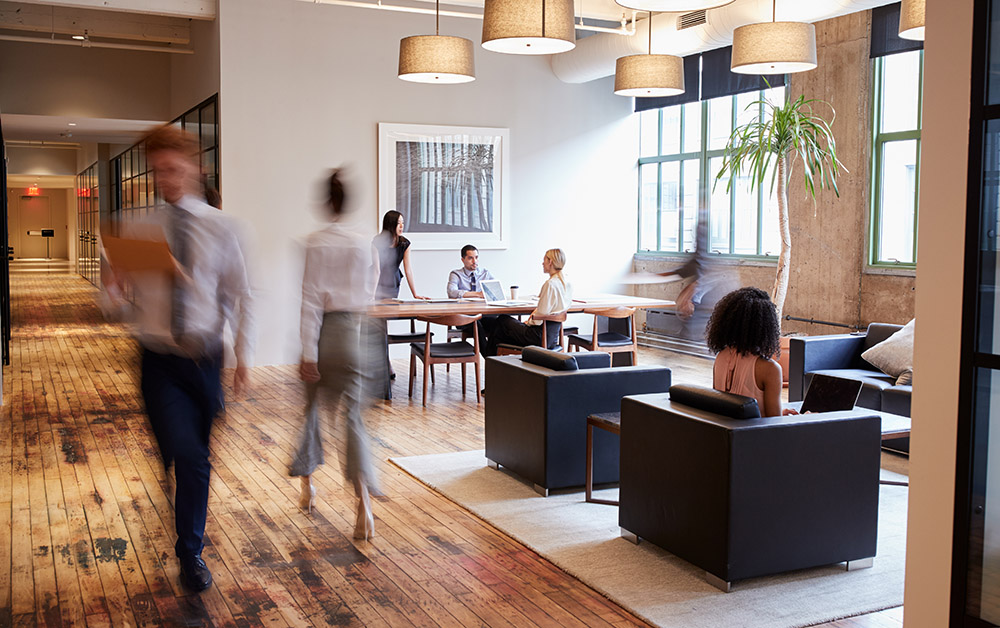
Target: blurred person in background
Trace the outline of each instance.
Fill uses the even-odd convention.
[[[302,354],[299,373],[306,386],[305,424],[297,451],[290,468],[290,475],[301,477],[300,507],[310,513],[314,505],[317,490],[312,481],[312,473],[324,461],[319,416],[319,405],[322,400],[334,407],[339,403],[345,416],[347,445],[344,465],[346,478],[354,485],[358,500],[354,538],[364,540],[375,535],[369,492],[377,492],[375,471],[362,412],[375,382],[384,381],[384,371],[372,367],[381,363],[385,329],[366,322],[365,311],[372,299],[372,289],[377,283],[379,258],[374,246],[347,225],[346,192],[339,172],[334,170],[327,183],[328,226],[309,235],[307,243],[302,295],[301,318]]]
[[[173,465],[176,485],[173,497],[177,538],[175,548],[185,586],[197,592],[209,588],[213,576],[201,556],[207,513],[210,474],[209,437],[213,419],[222,407],[223,332],[226,321],[230,322],[235,340],[236,367],[233,382],[234,392],[239,396],[248,385],[255,340],[251,285],[248,274],[246,233],[241,224],[206,203],[199,170],[197,139],[170,124],[154,130],[144,138],[147,161],[154,174],[160,198],[165,202],[147,216],[121,226],[130,238],[168,242],[173,268],[156,272],[111,266],[106,285],[110,301],[117,307],[129,307],[141,350],[141,390],[147,414],[163,458],[169,483],[169,466]],[[132,287],[133,303],[127,305],[120,296],[126,279]]]

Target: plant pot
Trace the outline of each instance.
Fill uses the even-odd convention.
[[[780,355],[776,358],[782,370],[782,380],[784,389],[788,387],[789,377],[789,358],[790,336],[781,336],[779,340],[780,342]]]

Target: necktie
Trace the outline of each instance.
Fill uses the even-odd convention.
[[[471,290],[469,291],[476,292],[477,290],[477,284],[476,277],[473,273],[471,276],[470,282]]]
[[[171,224],[173,245],[173,255],[186,273],[189,269],[189,216],[188,212],[173,205]],[[185,312],[186,302],[183,281],[180,277],[175,277],[173,284],[171,321],[171,333],[174,339],[178,344],[182,344],[182,340],[185,332]]]

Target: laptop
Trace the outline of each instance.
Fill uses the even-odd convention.
[[[811,412],[815,413],[824,412],[853,410],[863,385],[861,381],[848,379],[822,374],[814,374],[801,406],[800,413]]]
[[[515,300],[506,300],[504,294],[500,280],[486,280],[481,282],[481,287],[486,304],[492,306],[522,306],[533,305],[533,301]]]

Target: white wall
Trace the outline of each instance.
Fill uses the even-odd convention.
[[[258,364],[298,361],[298,294],[300,278],[293,239],[315,228],[312,206],[316,182],[329,167],[351,164],[354,200],[372,236],[377,222],[377,122],[391,122],[506,127],[510,129],[512,242],[508,251],[481,250],[481,262],[507,283],[518,283],[524,292],[536,291],[542,282],[541,259],[546,248],[563,247],[568,256],[567,275],[579,293],[612,288],[616,278],[629,268],[636,241],[636,200],[637,117],[631,114],[631,100],[612,95],[612,78],[581,85],[562,84],[551,72],[547,59],[493,54],[479,48],[481,22],[442,18],[442,33],[465,36],[476,42],[477,81],[459,86],[412,85],[395,77],[399,38],[433,32],[434,18],[280,0],[220,0],[222,167],[226,210],[252,222],[260,241],[256,260],[262,269],[263,303]],[[457,251],[414,251],[413,260],[417,290],[429,295],[443,295],[449,270],[461,266]]]
[[[78,149],[69,147],[14,146],[6,146],[6,152],[8,159],[8,173],[12,175],[77,175],[77,157]]]
[[[196,52],[191,55],[170,55],[170,118],[176,117],[219,91],[219,52],[218,21],[209,21],[191,20],[191,40],[188,46]]]
[[[162,53],[73,47],[33,43],[0,42],[0,112],[21,114],[150,120],[169,120],[170,90],[170,55]]]
[[[972,1],[932,0],[927,1],[924,84],[936,86],[924,92],[921,167],[916,319],[913,414],[911,445],[904,621],[907,628],[936,628],[948,625],[957,433],[957,416],[962,315],[964,229],[968,172],[969,102],[972,14]]]

